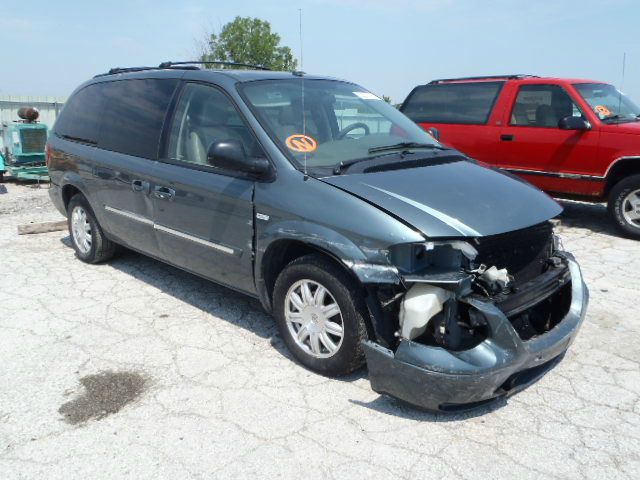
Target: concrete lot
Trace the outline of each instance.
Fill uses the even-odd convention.
[[[312,374],[292,361],[276,332],[272,319],[261,310],[258,302],[130,251],[106,265],[89,266],[75,259],[66,231],[18,237],[16,227],[23,222],[61,219],[48,202],[47,190],[7,184],[7,192],[0,196],[0,479],[160,478],[361,478],[365,477],[422,478],[597,479],[638,478],[640,467],[640,242],[621,238],[612,228],[602,206],[568,203],[559,230],[566,246],[581,263],[591,294],[591,305],[583,329],[563,362],[536,385],[496,406],[463,414],[433,416],[378,395],[369,388],[366,371],[338,381]]]

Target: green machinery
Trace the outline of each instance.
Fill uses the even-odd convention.
[[[46,125],[38,122],[39,114],[38,109],[31,107],[23,107],[18,110],[19,120],[11,123],[2,125],[2,141],[3,147],[0,152],[0,182],[5,174],[9,175],[18,180],[49,180],[47,168],[45,162],[45,151],[48,131]]]

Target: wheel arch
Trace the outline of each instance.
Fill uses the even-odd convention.
[[[608,196],[614,186],[619,182],[625,178],[632,175],[640,174],[640,156],[628,156],[626,157],[621,157],[614,161],[607,171],[605,179],[604,197]]]
[[[351,268],[349,268],[336,253],[329,250],[324,246],[311,242],[293,238],[281,238],[271,242],[260,256],[260,263],[256,266],[257,272],[257,282],[260,286],[258,288],[263,305],[270,311],[272,310],[272,296],[276,280],[281,271],[292,261],[305,255],[316,253],[324,256],[347,273],[352,278],[360,284],[360,281]]]
[[[86,198],[94,212],[97,213],[95,207],[95,206],[83,180],[76,172],[66,172],[61,180],[60,184],[62,200],[65,211],[67,210],[69,202],[74,195],[78,193],[82,194]]]

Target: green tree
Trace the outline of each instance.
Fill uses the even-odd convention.
[[[297,61],[293,56],[290,48],[286,46],[280,46],[280,36],[272,32],[270,23],[256,18],[238,16],[231,22],[225,24],[219,34],[212,33],[207,40],[200,58],[201,61],[218,61],[233,62],[260,65],[276,70],[293,71],[297,66]],[[210,68],[217,68],[213,64]]]

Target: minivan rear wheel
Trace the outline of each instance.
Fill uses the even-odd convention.
[[[94,213],[85,197],[81,194],[76,194],[70,199],[67,210],[67,217],[68,225],[73,247],[78,258],[87,263],[98,263],[108,260],[113,257],[116,248],[116,244],[107,238],[95,217]]]
[[[361,343],[366,337],[365,317],[367,311],[362,293],[355,281],[342,269],[330,260],[318,254],[310,254],[294,260],[285,267],[276,280],[273,296],[274,312],[280,333],[287,347],[298,361],[311,370],[327,376],[338,376],[347,374],[361,367],[364,363],[364,353]]]
[[[610,193],[608,204],[608,209],[619,228],[634,238],[640,239],[640,175],[633,175],[622,180],[613,187]]]

